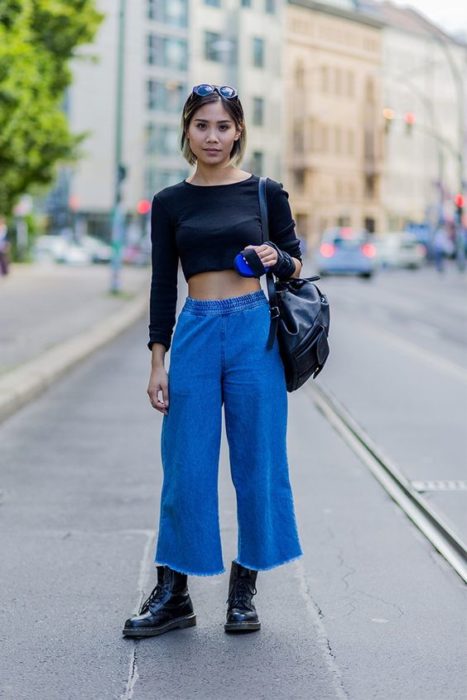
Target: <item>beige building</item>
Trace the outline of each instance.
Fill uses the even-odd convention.
[[[382,221],[381,188],[383,134],[381,89],[382,35],[380,22],[348,7],[314,2],[310,0],[289,0],[286,16],[285,59],[284,71],[286,78],[286,145],[284,159],[287,172],[287,185],[293,202],[298,234],[314,248],[325,228],[338,225],[380,230]]]
[[[409,223],[426,223],[434,228],[439,218],[452,219],[454,215],[454,197],[461,189],[461,181],[467,179],[463,165],[466,161],[465,152],[467,79],[466,46],[446,35],[442,30],[411,8],[397,6],[389,2],[383,3],[365,0],[365,8],[384,22],[383,41],[383,100],[387,118],[385,132],[385,159],[382,184],[382,199],[385,227],[390,230],[400,229]]]

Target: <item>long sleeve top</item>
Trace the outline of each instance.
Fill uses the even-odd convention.
[[[269,218],[269,233],[262,237],[258,192],[259,177],[251,175],[248,179],[227,185],[201,186],[182,181],[159,192],[153,199],[151,216],[152,272],[150,299],[149,348],[155,343],[161,343],[169,350],[176,314],[178,261],[180,260],[185,280],[200,272],[234,269],[234,257],[248,245],[260,245],[263,240],[270,240],[293,257],[301,259],[300,245],[295,233],[295,225],[288,200],[288,194],[280,184],[268,178],[267,199]]]

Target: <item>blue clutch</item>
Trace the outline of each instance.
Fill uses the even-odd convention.
[[[246,249],[237,254],[234,259],[234,265],[237,271],[241,276],[248,277],[259,277],[264,274],[270,269],[267,267],[263,266],[257,253],[252,249]]]

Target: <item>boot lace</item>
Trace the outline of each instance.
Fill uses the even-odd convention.
[[[159,584],[157,584],[146,600],[142,605],[140,610],[140,614],[144,614],[149,611],[151,606],[162,601],[166,594],[165,589]]]
[[[252,603],[251,598],[257,593],[257,589],[248,581],[244,579],[238,579],[236,582],[227,600],[229,607],[243,609],[252,609]]]

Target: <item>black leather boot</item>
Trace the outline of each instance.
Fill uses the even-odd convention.
[[[132,617],[126,621],[123,631],[123,636],[137,638],[159,635],[176,628],[184,628],[196,625],[196,618],[187,587],[187,576],[173,570],[166,566],[157,566],[158,583],[147,599],[142,605],[139,615]]]
[[[226,632],[233,633],[255,631],[259,630],[261,626],[252,598],[257,593],[255,585],[258,571],[245,568],[236,562],[232,562],[229,585],[229,591],[227,616],[227,620],[224,627]]]

